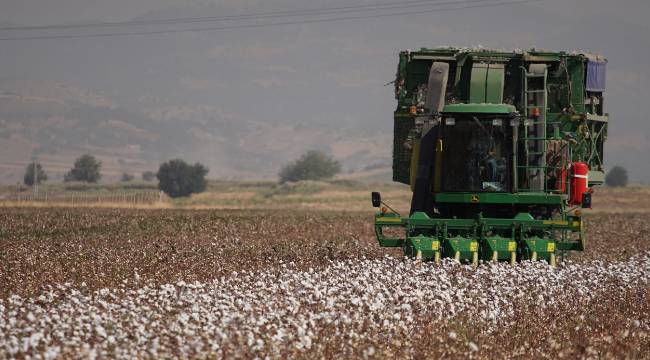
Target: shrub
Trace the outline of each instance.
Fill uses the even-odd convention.
[[[98,182],[101,177],[100,170],[102,164],[98,161],[92,155],[86,154],[78,158],[75,162],[73,168],[69,172],[64,175],[64,182],[76,181],[80,181],[85,182],[94,183]]]
[[[279,184],[275,184],[268,190],[262,193],[264,197],[269,198],[276,196],[282,196],[300,194],[306,195],[307,194],[312,194],[320,192],[332,186],[329,183],[320,181],[313,181],[307,180],[305,181],[291,182]]]
[[[28,186],[34,186],[34,176],[36,173],[36,181],[37,185],[47,180],[47,175],[43,169],[40,163],[35,163],[33,162],[26,166],[26,170],[24,176],[24,184]],[[36,172],[34,171],[36,167]]]
[[[156,177],[156,173],[155,173],[152,171],[146,171],[142,173],[142,180],[146,182],[150,182],[154,180]]]
[[[193,193],[199,193],[204,191],[206,187],[205,175],[210,171],[203,165],[199,163],[190,165],[181,159],[174,159],[160,165],[159,171],[156,175],[159,181],[158,187],[169,196],[173,198],[187,196]]]
[[[301,180],[321,180],[331,178],[341,171],[340,163],[335,159],[328,155],[316,150],[311,150],[302,155],[300,158],[282,168],[279,174],[280,183],[300,181]]]
[[[607,172],[605,179],[605,185],[613,187],[625,187],[628,182],[628,177],[627,170],[621,166],[615,165],[611,170]]]
[[[134,178],[135,177],[131,174],[124,172],[121,177],[120,181],[123,182],[128,182],[133,180]]]

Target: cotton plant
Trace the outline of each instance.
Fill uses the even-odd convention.
[[[485,263],[476,269],[447,260],[438,265],[390,257],[332,262],[324,268],[303,270],[291,263],[282,263],[281,270],[247,271],[236,273],[207,282],[178,282],[157,286],[134,279],[140,287],[123,286],[92,291],[84,287],[76,288],[71,284],[48,286],[38,296],[31,298],[12,296],[0,301],[0,358],[110,357],[129,358],[154,357],[228,357],[239,352],[248,357],[280,357],[287,354],[302,354],[307,357],[314,351],[324,351],[326,344],[337,343],[340,351],[359,348],[359,357],[374,357],[381,349],[374,344],[376,339],[401,345],[405,335],[417,331],[420,321],[452,321],[461,315],[483,325],[488,332],[511,325],[521,304],[544,308],[574,301],[587,301],[600,293],[650,284],[650,253],[646,252],[623,262],[615,263],[594,262],[577,265],[566,263],[555,270],[542,262],[524,262],[519,265]],[[453,342],[462,343],[468,355],[482,350],[481,344],[452,331],[439,335]],[[636,328],[647,328],[649,324],[637,321]]]

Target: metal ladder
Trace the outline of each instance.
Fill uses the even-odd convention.
[[[523,76],[524,112],[526,122],[521,140],[524,146],[524,155],[525,161],[523,166],[517,166],[526,173],[527,184],[527,188],[520,188],[520,190],[536,191],[546,191],[546,173],[549,168],[546,163],[547,143],[548,139],[546,118],[547,114],[547,78],[548,70],[546,64],[531,64],[529,70],[522,68]],[[532,113],[535,108],[539,110],[539,116],[533,118]]]

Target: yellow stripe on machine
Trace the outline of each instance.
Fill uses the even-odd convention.
[[[544,219],[543,224],[548,225],[556,225],[567,226],[569,225],[568,221],[564,220],[545,220]]]
[[[376,222],[401,222],[401,218],[397,217],[382,217],[376,219]]]

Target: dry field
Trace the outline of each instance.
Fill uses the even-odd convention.
[[[484,264],[477,270],[447,262],[438,266],[403,260],[398,252],[378,248],[373,237],[370,212],[315,210],[258,209],[232,210],[22,208],[0,207],[0,358],[109,357],[133,358],[184,357],[192,358],[281,357],[424,358],[428,357],[519,358],[649,358],[650,348],[650,226],[644,193],[603,191],[601,204],[616,204],[609,213],[601,209],[588,215],[589,250],[572,256],[556,270],[539,263],[514,266]]]

